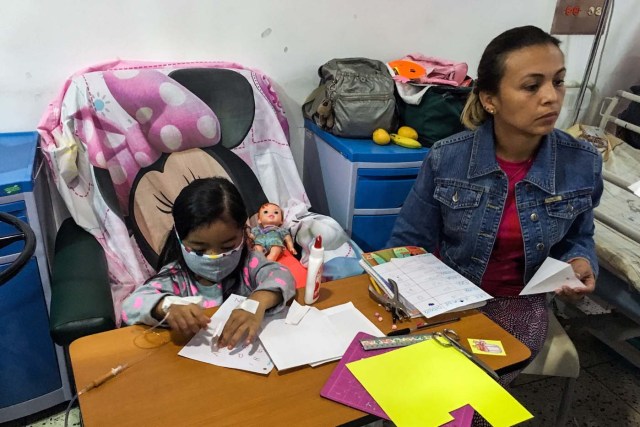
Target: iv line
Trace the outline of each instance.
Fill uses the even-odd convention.
[[[71,408],[73,404],[78,398],[81,395],[86,393],[91,390],[100,386],[112,378],[114,378],[127,369],[143,361],[162,348],[168,341],[167,341],[133,362],[120,364],[112,369],[108,372],[92,381],[86,386],[75,394],[69,403],[65,412],[65,417],[64,426],[68,427],[68,419]],[[161,326],[165,322],[169,315],[169,311],[156,325],[146,330],[142,333],[146,334]]]

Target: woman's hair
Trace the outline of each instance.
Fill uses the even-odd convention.
[[[235,186],[226,179],[217,177],[194,180],[181,190],[174,202],[172,209],[175,231],[170,229],[159,257],[157,270],[161,269],[164,265],[177,260],[185,271],[190,271],[185,264],[176,231],[181,240],[185,239],[192,231],[220,220],[232,224],[240,229],[244,229],[248,217],[243,199]]]
[[[504,75],[506,58],[512,52],[527,47],[550,44],[559,47],[560,41],[536,26],[524,26],[510,29],[495,37],[485,48],[478,66],[477,77],[473,90],[466,102],[461,118],[462,123],[469,129],[473,130],[482,124],[490,116],[484,110],[479,97],[479,92],[487,92],[493,94],[498,94],[500,83]]]

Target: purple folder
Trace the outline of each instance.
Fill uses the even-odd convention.
[[[345,365],[350,362],[385,353],[395,349],[391,348],[364,351],[359,340],[375,337],[360,331],[355,337],[335,369],[320,392],[321,396],[385,419],[390,419]],[[474,410],[469,404],[450,412],[455,419],[443,425],[447,427],[467,427],[471,426]]]

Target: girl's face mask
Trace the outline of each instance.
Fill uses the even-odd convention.
[[[244,237],[237,247],[225,253],[214,255],[200,254],[186,247],[178,237],[184,259],[186,264],[195,274],[213,282],[219,282],[230,274],[239,264],[242,253],[242,248],[244,244]]]

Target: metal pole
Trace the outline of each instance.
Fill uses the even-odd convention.
[[[601,38],[603,34],[606,21],[610,18],[609,11],[609,5],[613,6],[613,0],[605,0],[602,10],[602,14],[597,26],[594,40],[583,79],[580,88],[574,109],[574,115],[571,124],[574,125],[577,123],[580,112],[580,108],[588,85],[590,76],[598,49]]]

